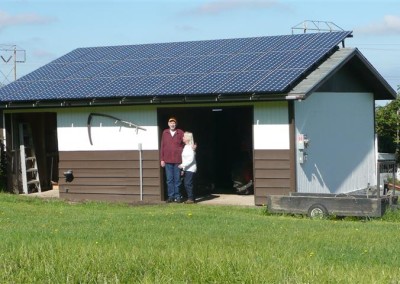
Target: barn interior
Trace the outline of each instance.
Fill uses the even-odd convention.
[[[195,181],[195,190],[196,195],[201,195],[214,193],[227,194],[252,194],[252,186],[247,190],[242,192],[238,192],[235,182],[246,183],[253,178],[253,135],[252,131],[253,119],[253,111],[252,107],[245,106],[235,107],[218,107],[163,108],[158,109],[158,124],[160,127],[160,137],[163,130],[168,127],[167,120],[172,116],[176,117],[178,121],[178,127],[184,131],[189,131],[193,133],[195,142],[197,146],[196,152],[197,170]],[[165,195],[167,190],[164,184],[164,189]]]
[[[8,188],[15,193],[31,193],[39,191],[45,191],[51,189],[54,181],[58,181],[58,156],[57,133],[57,121],[55,112],[34,112],[28,113],[5,114],[5,122],[6,136],[9,141],[6,151],[6,160],[8,176],[7,177]],[[23,189],[23,180],[21,171],[27,176],[26,184],[27,188]],[[21,159],[22,152],[26,159]],[[25,164],[23,167],[22,162],[23,160]],[[37,183],[33,182],[36,178]]]

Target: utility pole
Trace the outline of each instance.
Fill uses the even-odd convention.
[[[0,44],[0,85],[5,85],[17,79],[17,63],[25,63],[26,59],[26,51],[22,49],[17,49],[17,45],[6,45]]]

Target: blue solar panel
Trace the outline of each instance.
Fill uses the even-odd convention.
[[[324,49],[317,49],[313,50],[303,50],[299,52],[298,52],[280,65],[280,68],[293,68],[291,69],[300,68],[307,68],[308,65],[309,67],[309,62],[314,62],[322,57],[326,54],[328,50]]]
[[[111,97],[122,96],[126,96],[127,94],[126,90],[130,88],[132,86],[136,86],[136,85],[139,81],[143,79],[143,77],[120,77],[115,80],[111,81],[111,82],[100,89],[97,90],[93,95],[97,97]]]
[[[219,93],[244,93],[249,91],[255,85],[269,74],[272,72],[270,71],[249,71],[247,72],[240,72],[234,77],[223,85],[218,88],[217,91]]]
[[[7,97],[9,99],[15,101],[37,100],[39,99],[37,98],[39,94],[57,83],[57,81],[36,81],[30,82],[30,84],[25,88],[21,90],[17,93],[11,95]]]
[[[215,41],[208,40],[210,41],[193,42],[195,43],[193,48],[189,49],[185,52],[180,55],[183,56],[202,56],[211,55],[215,53],[217,49],[220,49],[226,46],[227,42]]]
[[[113,46],[112,48],[113,52],[109,53],[107,57],[107,60],[114,60],[119,61],[124,60],[131,56],[134,52],[136,50],[137,46],[127,45],[123,45],[125,46]]]
[[[148,75],[158,72],[156,71],[162,68],[172,61],[174,59],[169,57],[167,58],[154,58],[143,61],[140,67],[141,68],[137,68],[131,72],[129,69],[128,72],[124,73],[124,76],[133,76],[131,75],[138,76]]]
[[[291,35],[284,35],[286,36],[282,36],[276,43],[271,50],[272,51],[290,51],[294,49],[296,49],[294,44],[295,42]]]
[[[258,82],[253,87],[249,89],[249,92],[254,92],[261,93],[266,92],[267,89],[269,93],[274,92],[281,92],[288,87],[288,82],[293,82],[301,76],[305,70],[303,69],[280,69],[274,71]]]
[[[317,33],[313,39],[314,40],[309,41],[306,47],[309,48],[313,49],[317,48],[330,49],[338,44],[348,36],[351,35],[351,32],[332,32],[328,33]]]
[[[51,99],[55,97],[59,98],[62,97],[65,92],[65,90],[73,90],[85,81],[84,79],[75,79],[71,80],[60,80],[56,81],[56,83],[46,88],[35,96],[36,99],[41,100],[47,100]]]
[[[69,75],[69,79],[88,78],[94,77],[95,76],[117,63],[114,61],[100,61],[98,62],[92,62],[86,66],[82,69],[75,73],[70,76]]]
[[[99,78],[100,77],[112,77],[117,78],[121,76],[127,76],[126,74],[130,73],[134,73],[136,69],[142,65],[147,59],[139,59],[137,60],[131,60],[119,61],[109,67],[98,73]]]
[[[129,88],[124,91],[128,95],[132,96],[136,96],[151,95],[153,91],[166,82],[170,81],[174,76],[172,75],[165,75],[161,76],[146,76],[141,80],[134,85],[130,85]]]
[[[183,73],[185,74],[181,74],[174,77],[169,81],[165,82],[163,85],[156,89],[152,91],[153,96],[154,95],[181,95],[185,94],[184,90],[190,89],[197,81],[201,80],[204,75],[202,74],[191,73],[187,74]]]
[[[185,72],[190,73],[207,73],[211,72],[216,69],[232,57],[232,55],[213,55],[209,56],[205,56],[203,57],[195,64],[186,69]]]
[[[91,78],[93,79],[88,79],[84,80],[78,85],[73,89],[63,93],[63,94],[59,96],[59,98],[66,99],[71,99],[76,98],[84,94],[86,98],[93,98],[93,93],[113,81],[115,79],[109,78]]]
[[[168,49],[163,51],[162,56],[167,57],[178,57],[182,56],[186,53],[194,48],[193,43],[194,42],[186,42],[188,43],[182,42],[176,42],[168,44]],[[191,54],[186,54],[186,56],[189,55]]]
[[[23,77],[16,82],[0,89],[0,97],[5,101],[68,99],[126,96],[196,95],[222,93],[284,93],[303,76],[312,70],[337,48],[338,44],[351,34],[351,32],[331,32],[308,34],[199,41],[84,48],[78,48],[29,74]]]
[[[42,79],[46,80],[50,80],[54,79],[54,80],[67,78],[72,75],[78,72],[90,64],[91,63],[85,62],[76,62],[78,63],[72,62],[74,63],[66,64],[62,65],[48,73],[44,74],[43,73]]]
[[[246,68],[253,64],[257,61],[262,57],[265,55],[261,53],[242,53],[240,54],[234,55],[234,56],[230,58],[222,64],[215,68],[214,71],[219,72],[241,71],[246,70]]]
[[[183,72],[195,64],[200,61],[200,58],[191,56],[192,57],[182,57],[176,58],[173,60],[169,62],[160,68],[156,70],[154,74],[178,74]]]
[[[110,46],[106,48],[108,48],[108,51],[105,56],[106,56],[105,60],[118,60],[125,59],[126,57],[126,55],[124,55],[124,49],[125,51],[127,46]],[[122,58],[120,57],[123,56]]]
[[[248,53],[264,53],[274,49],[274,47],[284,40],[285,37],[281,36],[273,36],[269,37],[262,37],[258,38],[251,43],[250,45],[246,46],[245,52]]]
[[[93,48],[88,48],[88,52],[77,59],[77,60],[82,62],[83,61],[87,62],[94,61],[100,61],[106,59],[106,60],[110,60],[110,57],[109,59],[108,55],[113,53],[113,49],[110,47],[95,47]]]
[[[236,76],[237,72],[227,72],[225,73],[212,73],[207,75],[203,77],[193,85],[186,89],[184,93],[190,94],[199,93],[210,94],[216,92],[220,86],[224,84],[227,81],[231,79]]]
[[[281,52],[271,52],[263,54],[259,59],[246,68],[247,71],[255,71],[272,70],[279,67],[282,63],[286,61],[297,53],[290,51],[283,51]]]
[[[50,63],[41,67],[35,71],[26,75],[27,76],[22,77],[21,80],[29,81],[33,81],[42,80],[48,76],[51,76],[51,74],[56,72],[60,72],[60,69],[64,69],[62,68],[66,66],[66,64],[62,64]]]
[[[20,81],[15,81],[1,88],[0,89],[1,100],[6,101],[7,101],[14,97],[18,97],[19,92],[20,92],[30,84],[30,82],[26,81],[22,81],[18,80]]]
[[[282,44],[280,44],[274,49],[277,50],[283,48],[286,50],[299,50],[304,49],[305,46],[316,37],[317,34],[295,34],[297,35],[287,36],[285,41],[284,42],[285,46],[282,46]]]
[[[213,54],[234,54],[242,52],[246,52],[246,49],[259,39],[257,38],[241,38],[237,39],[230,39],[220,40],[221,45],[217,48]]]
[[[167,57],[171,57],[169,53],[173,47],[174,43],[162,43],[160,44],[149,44],[139,45],[133,46],[130,50],[129,56],[125,58],[128,60],[137,59],[154,58]]]

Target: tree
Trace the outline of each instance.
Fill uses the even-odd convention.
[[[390,102],[384,106],[380,106],[376,107],[376,111],[375,115],[376,121],[376,132],[378,136],[378,151],[385,153],[394,153],[398,154],[399,150],[400,142],[400,84],[398,87],[398,93],[396,99]]]

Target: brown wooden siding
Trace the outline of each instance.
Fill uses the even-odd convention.
[[[139,151],[63,151],[59,153],[59,173],[60,179],[59,183],[60,197],[65,199],[77,201],[88,200],[111,201],[118,201],[130,203],[140,201],[140,172]],[[143,202],[160,202],[163,198],[161,183],[159,160],[159,151],[142,151],[142,160]],[[66,182],[64,176],[64,172],[72,169],[74,179],[70,182]]]
[[[265,205],[267,202],[267,195],[285,195],[290,192],[294,192],[294,175],[292,150],[254,150],[254,177],[255,199],[255,205]]]

